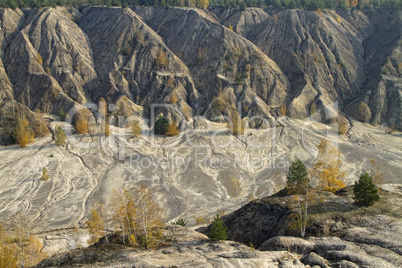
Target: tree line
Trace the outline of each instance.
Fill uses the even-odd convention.
[[[126,7],[131,6],[160,6],[183,7],[197,7],[201,8],[230,7],[236,8],[244,10],[248,7],[259,7],[274,6],[279,8],[300,9],[316,10],[326,8],[335,9],[333,8],[344,9],[350,8],[354,9],[369,8],[394,9],[402,9],[402,0],[0,0],[0,6],[8,8],[27,7],[45,7],[68,6],[79,8],[85,5],[97,5]]]

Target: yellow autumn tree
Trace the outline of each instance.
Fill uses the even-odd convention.
[[[36,60],[41,66],[43,62],[42,56],[38,53],[36,56]]]
[[[113,218],[116,225],[122,232],[123,244],[127,239],[130,245],[136,246],[138,244],[146,248],[155,247],[161,235],[161,229],[164,225],[162,218],[162,210],[154,199],[152,190],[142,184],[130,190],[125,189],[121,192],[114,191],[111,202],[111,206],[113,214]]]
[[[209,0],[196,0],[196,6],[199,8],[205,9],[208,8],[209,4]]]
[[[30,233],[31,229],[29,228],[28,221],[20,214],[16,214],[13,218],[11,231],[13,232],[10,240],[9,238],[9,243],[16,249],[15,253],[17,257],[17,263],[18,267],[33,267],[46,257],[46,255],[42,250],[42,246],[41,242]]]
[[[131,123],[131,132],[132,130],[133,137],[137,137],[141,136],[141,129],[140,125],[138,121],[135,121]]]
[[[167,128],[167,130],[166,135],[171,136],[175,136],[180,134],[180,132],[178,124],[174,121],[173,121],[171,122],[170,122]]]
[[[135,237],[135,231],[137,228],[135,220],[137,212],[136,211],[135,200],[133,194],[126,189],[123,189],[120,193],[114,190],[112,197],[110,201],[110,206],[112,213],[112,219],[114,223],[116,228],[121,231],[123,245],[124,243],[125,245],[127,240],[131,246],[136,246],[135,239],[132,238]]]
[[[154,247],[157,243],[161,236],[161,228],[164,227],[164,223],[162,219],[162,214],[163,210],[154,199],[152,190],[144,185],[141,185],[135,189],[134,194],[135,192],[137,211],[137,225],[139,229],[139,233],[141,241],[142,246],[146,248]]]
[[[278,17],[277,14],[274,14],[273,17],[274,22],[276,23],[278,21]]]
[[[83,134],[87,132],[88,131],[88,127],[89,115],[87,115],[87,113],[83,111],[78,111],[75,116],[75,122],[74,126],[78,134]]]
[[[2,224],[0,222],[0,267],[9,268],[18,268],[17,264],[18,260],[17,255],[17,249],[15,245],[11,243],[10,243],[12,239],[11,238],[7,232]]]
[[[171,104],[176,104],[178,100],[177,94],[174,92],[171,94],[170,100]]]
[[[245,131],[245,125],[236,109],[233,108],[230,114],[230,120],[227,125],[229,132],[234,135],[243,135]]]
[[[285,104],[283,102],[279,108],[279,111],[278,112],[280,116],[285,116],[287,112],[287,108]]]
[[[362,101],[359,105],[358,109],[358,113],[359,119],[361,122],[366,122],[370,120],[371,114],[370,109],[365,102]]]
[[[371,169],[370,171],[370,175],[372,178],[374,183],[377,187],[378,189],[385,181],[385,177],[383,169],[379,166],[374,158],[370,160]]]
[[[28,120],[24,117],[18,119],[16,127],[14,132],[16,141],[19,145],[21,148],[25,148],[27,145],[29,143],[33,141],[33,137],[29,128],[29,124]]]
[[[46,254],[42,251],[43,247],[42,244],[39,239],[35,237],[32,235],[30,235],[26,242],[26,253],[27,257],[25,261],[26,265],[26,267],[33,267],[45,258],[46,258]]]
[[[309,210],[311,206],[317,204],[320,199],[317,188],[310,187],[306,187],[303,191],[298,191],[294,192],[290,201],[290,206],[294,208],[295,212],[290,215],[292,219],[290,223],[290,228],[294,230],[300,230],[300,236],[303,238],[305,235],[307,227],[310,225],[310,221]]]
[[[338,134],[341,135],[346,135],[348,131],[348,124],[346,120],[346,119],[343,118],[339,116],[338,118],[337,116],[338,130]]]
[[[88,242],[89,244],[93,244],[97,243],[100,238],[104,236],[107,238],[105,235],[105,229],[104,227],[105,223],[104,219],[103,206],[100,204],[96,204],[92,207],[91,212],[89,218],[86,224],[87,227],[90,235],[90,238]]]
[[[55,130],[55,135],[54,133],[55,139],[55,143],[59,146],[63,146],[65,144],[66,138],[66,134],[62,127],[61,126],[57,126]]]
[[[316,14],[320,17],[322,17],[323,11],[322,12],[321,8],[319,8],[316,10]]]
[[[317,147],[318,151],[317,161],[314,163],[313,168],[311,172],[313,177],[317,178],[320,189],[327,191],[335,192],[342,188],[346,186],[342,180],[346,175],[346,171],[341,168],[341,154],[338,149],[338,148],[332,145],[331,141],[326,139],[322,139],[320,143]]]
[[[99,101],[99,113],[100,121],[101,133],[108,137],[110,136],[110,132],[109,121],[107,110],[107,104],[104,98],[102,96]]]

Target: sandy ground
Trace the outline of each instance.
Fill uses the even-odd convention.
[[[210,123],[210,128],[189,130],[177,137],[154,137],[145,130],[141,138],[132,138],[130,133],[123,129],[113,128],[113,134],[107,139],[96,134],[70,137],[67,146],[57,147],[51,137],[41,138],[23,149],[14,146],[0,147],[0,221],[8,223],[16,212],[21,212],[37,233],[39,232],[84,225],[89,210],[97,201],[107,205],[113,192],[141,183],[153,188],[158,201],[164,209],[164,215],[168,222],[181,217],[194,224],[196,215],[210,219],[220,209],[229,212],[248,202],[252,198],[270,195],[284,187],[286,174],[289,163],[297,157],[310,165],[315,161],[315,148],[323,138],[330,138],[338,145],[343,155],[343,165],[348,174],[344,179],[347,184],[352,184],[361,173],[370,169],[370,159],[374,158],[384,171],[387,182],[402,183],[402,137],[400,132],[389,134],[378,128],[354,121],[348,135],[339,137],[331,133],[331,129],[321,123],[311,124],[301,120],[282,119],[277,129],[250,130],[244,137],[232,137],[226,130],[225,124]],[[238,195],[234,194],[231,178],[239,179],[243,190]],[[48,170],[50,181],[40,181],[43,166]]]

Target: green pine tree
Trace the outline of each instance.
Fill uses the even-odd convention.
[[[287,176],[287,188],[290,194],[298,193],[302,193],[306,192],[306,188],[309,187],[310,183],[307,170],[305,165],[304,164],[301,160],[298,159],[292,163],[289,169]]]
[[[354,197],[355,202],[359,205],[370,206],[380,199],[377,188],[374,183],[372,177],[367,173],[361,175],[359,181],[354,185],[353,190],[355,196]]]
[[[65,121],[67,116],[67,112],[66,114],[63,109],[62,107],[59,112],[59,116],[61,121]]]
[[[223,223],[220,217],[219,212],[214,218],[214,222],[213,222],[211,227],[209,231],[209,237],[210,239],[218,241],[219,240],[225,240],[228,238],[227,233],[227,228]]]
[[[169,122],[167,118],[161,115],[156,121],[154,125],[154,133],[157,134],[163,135],[167,133],[169,124]]]

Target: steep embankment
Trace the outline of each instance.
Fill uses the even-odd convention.
[[[400,99],[401,89],[401,15],[401,11],[369,11],[365,12],[357,11],[327,10],[322,13],[302,10],[284,10],[266,9],[265,11],[253,9],[242,11],[230,9],[215,9],[213,11],[224,25],[232,25],[234,30],[254,43],[278,64],[290,81],[292,89],[287,96],[287,100],[290,116],[301,118],[305,117],[322,105],[338,100],[341,110],[353,117],[376,125],[384,123],[389,126],[401,128],[400,117],[401,103]],[[358,108],[362,101],[366,104],[363,117]]]
[[[193,80],[186,65],[180,61],[163,42],[161,38],[130,9],[97,7],[84,10],[80,25],[87,34],[91,43],[97,72],[103,82],[93,95],[95,101],[101,97],[106,97],[111,100],[116,100],[123,95],[136,104],[144,106],[148,109],[152,103],[168,103],[177,104],[180,108],[188,107],[191,115],[191,107],[197,106],[199,95],[194,86]],[[171,101],[174,95],[177,101]]]
[[[261,115],[269,118],[271,115],[270,108],[279,106],[286,95],[288,88],[288,81],[276,64],[251,42],[243,38],[219,24],[210,13],[202,10],[178,8],[173,9],[136,7],[134,10],[160,35],[171,49],[177,55],[189,66],[203,101],[202,105],[207,111],[206,115],[212,119],[222,113],[230,115],[230,109],[237,106],[239,102],[243,105],[239,111],[242,117],[252,115]],[[213,109],[217,98],[221,94],[226,104],[222,110]]]
[[[151,103],[170,103],[172,107],[158,109],[178,121],[184,120],[191,123],[193,115],[202,114],[213,120],[224,120],[223,115],[231,115],[236,108],[242,117],[262,116],[271,122],[277,115],[278,107],[284,102],[288,107],[288,116],[304,119],[324,105],[338,101],[340,110],[367,122],[401,128],[400,78],[401,74],[401,12],[353,11],[326,10],[322,13],[303,10],[286,10],[251,8],[244,11],[229,9],[215,9],[210,11],[193,8],[140,7],[124,8],[86,7],[81,10],[58,7],[17,10],[1,9],[1,29],[0,98],[13,98],[32,110],[57,114],[62,107],[66,111],[77,105],[97,101],[102,97],[119,108],[113,115],[148,115]],[[262,121],[250,122],[250,127],[259,127]],[[362,101],[368,106],[357,109]],[[228,29],[230,23],[235,32]]]

